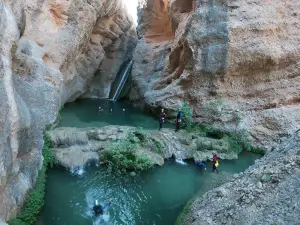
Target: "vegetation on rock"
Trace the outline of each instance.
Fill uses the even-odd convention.
[[[154,140],[157,152],[160,154],[163,154],[163,151],[161,142],[157,140]]]
[[[188,201],[186,205],[185,205],[183,209],[179,215],[176,220],[175,225],[179,225],[183,224],[183,222],[187,213],[190,211],[190,208],[192,204],[194,201],[194,199],[192,199]]]
[[[104,161],[106,164],[109,172],[114,172],[118,175],[124,174],[129,171],[133,171],[138,172],[147,170],[153,166],[153,164],[147,156],[139,156],[137,150],[145,140],[145,135],[141,132],[129,132],[127,139],[120,140],[111,144],[108,149],[103,154]]]
[[[49,138],[45,133],[44,136],[44,141],[43,156],[44,158],[42,168],[39,172],[38,175],[35,186],[30,192],[24,205],[24,207],[22,211],[14,218],[10,220],[9,221],[9,225],[30,225],[35,223],[40,210],[44,204],[44,200],[46,180],[46,171],[49,166],[53,167],[55,160],[50,148],[51,147],[51,143]]]
[[[189,133],[190,132],[198,133],[200,136],[204,136],[218,139],[227,138],[230,145],[230,150],[231,148],[234,152],[239,153],[243,151],[247,151],[255,153],[255,154],[259,154],[264,155],[265,151],[263,149],[252,146],[251,141],[251,139],[249,133],[245,130],[237,130],[232,132],[219,129],[212,125],[202,124],[195,124],[190,127],[187,129]]]

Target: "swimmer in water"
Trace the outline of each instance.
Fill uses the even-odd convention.
[[[103,215],[105,209],[109,208],[111,206],[112,202],[113,201],[109,200],[109,203],[104,206],[101,205],[98,201],[99,200],[95,200],[94,207],[93,205],[93,210],[96,216]]]

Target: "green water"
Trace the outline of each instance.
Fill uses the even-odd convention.
[[[74,102],[66,104],[61,111],[61,120],[59,126],[62,127],[77,127],[81,128],[86,127],[101,127],[109,125],[117,125],[141,127],[145,129],[158,129],[159,125],[158,119],[159,115],[157,115],[157,119],[151,115],[136,108],[132,107],[132,105],[126,101],[116,102],[110,101],[103,99],[80,99]],[[175,128],[175,125],[166,122],[164,127],[171,128]],[[98,110],[100,106],[102,110]]]
[[[143,224],[172,225],[187,202],[196,195],[203,193],[219,183],[225,176],[243,171],[249,167],[260,156],[249,153],[242,153],[239,160],[225,161],[221,161],[219,166],[220,174],[211,173],[211,164],[207,162],[208,170],[204,171],[201,167],[191,164],[182,165],[173,161],[167,161],[163,167],[154,168],[134,178],[127,176],[116,178],[108,175],[103,169],[94,167],[76,174],[61,168],[56,168],[49,171],[46,190],[45,205],[41,213],[38,224],[43,225],[78,225],[101,224],[117,224],[138,225]],[[113,199],[113,204],[104,215],[97,218],[94,217],[91,211],[94,199],[98,199],[101,203],[105,203],[109,199]]]
[[[260,156],[249,153],[241,153],[239,160],[221,161],[219,166],[220,174],[211,173],[211,164],[207,162],[208,170],[204,171],[201,167],[191,164],[182,164],[172,161],[167,161],[163,167],[156,167],[136,177],[125,176],[116,178],[107,174],[103,168],[97,167],[90,167],[85,170],[69,171],[62,168],[56,168],[49,170],[48,174],[45,199],[45,204],[38,221],[37,225],[74,225],[107,224],[144,225],[142,224],[172,225],[187,202],[196,195],[201,194],[216,186],[225,178],[234,173],[238,173],[248,168]],[[126,125],[140,127],[147,129],[158,129],[158,119],[133,107],[128,102],[114,102],[96,99],[83,99],[66,105],[61,112],[61,120],[59,126],[68,127],[102,127],[108,125]],[[113,199],[113,205],[106,211],[104,215],[96,218],[91,211],[95,198],[104,205],[109,199]],[[165,127],[173,127],[175,126],[166,122]]]

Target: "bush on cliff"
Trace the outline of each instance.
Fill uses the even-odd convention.
[[[231,148],[234,152],[239,153],[243,151],[246,151],[251,152],[257,154],[264,155],[265,151],[261,148],[253,147],[251,143],[251,137],[249,133],[245,130],[237,130],[232,132],[219,129],[212,125],[202,124],[193,124],[188,130],[188,132],[193,132],[198,134],[201,136],[203,136],[212,138],[221,139],[225,137],[228,138],[228,141],[230,145],[230,150]]]
[[[30,192],[25,202],[23,210],[14,218],[10,220],[9,221],[9,225],[29,225],[34,224],[42,206],[44,205],[44,200],[46,180],[46,171],[49,165],[51,167],[54,165],[55,161],[54,155],[52,153],[50,148],[51,144],[50,140],[47,135],[44,135],[44,141],[43,156],[44,158],[42,168],[39,172],[38,175],[35,186]]]
[[[186,101],[184,101],[183,105],[182,105],[178,108],[181,110],[182,114],[182,123],[188,128],[190,128],[192,126],[193,118],[193,111],[188,102]],[[173,116],[176,118],[177,116],[177,111]]]
[[[109,146],[108,150],[103,153],[103,158],[109,172],[114,172],[118,175],[124,174],[129,171],[133,171],[138,172],[147,170],[153,166],[153,163],[145,156],[139,156],[136,149],[139,148],[145,137],[142,132],[134,132],[129,134],[127,138],[113,143]]]

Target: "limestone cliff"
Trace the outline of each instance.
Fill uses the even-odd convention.
[[[235,176],[230,182],[199,197],[184,211],[188,213],[181,222],[185,224],[293,224],[299,223],[299,149],[299,132],[294,134],[300,127],[300,66],[300,37],[300,2],[292,0],[283,1],[229,0],[149,0],[140,2],[138,34],[140,39],[134,54],[133,78],[134,82],[130,97],[133,102],[147,105],[154,109],[160,106],[174,111],[186,99],[193,108],[195,120],[221,126],[227,129],[245,129],[250,132],[253,142],[268,149],[268,154],[245,172]]]
[[[267,145],[277,140],[282,136],[291,133],[300,128],[300,87],[300,71],[299,67],[300,57],[300,40],[299,36],[300,30],[300,2],[292,0],[282,1],[228,0],[150,0],[140,1],[138,34],[140,39],[134,54],[133,78],[134,84],[130,97],[133,102],[149,105],[153,108],[162,107],[169,109],[175,109],[186,99],[193,106],[195,120],[224,125],[230,128],[247,129],[256,143],[260,145]]]
[[[23,204],[27,191],[33,186],[42,161],[43,131],[46,125],[53,122],[61,105],[67,101],[71,101],[88,92],[103,98],[108,95],[111,82],[115,73],[107,70],[106,61],[114,61],[116,67],[122,63],[122,56],[130,57],[130,52],[135,46],[135,29],[132,21],[122,0],[106,0],[102,1],[92,0],[85,1],[75,0],[31,0],[27,1],[17,0],[0,0],[0,131],[0,218],[7,220],[16,214]],[[104,88],[96,93],[89,91],[90,85],[96,72],[105,83]]]
[[[264,224],[276,224],[280,225],[291,224],[299,224],[299,217],[300,211],[299,204],[300,188],[299,190],[300,174],[300,131],[287,138],[271,152],[257,162],[246,171],[237,175],[229,182],[215,189],[208,192],[194,201],[191,205],[187,214],[182,222],[187,225],[206,224],[245,224],[249,225]]]

